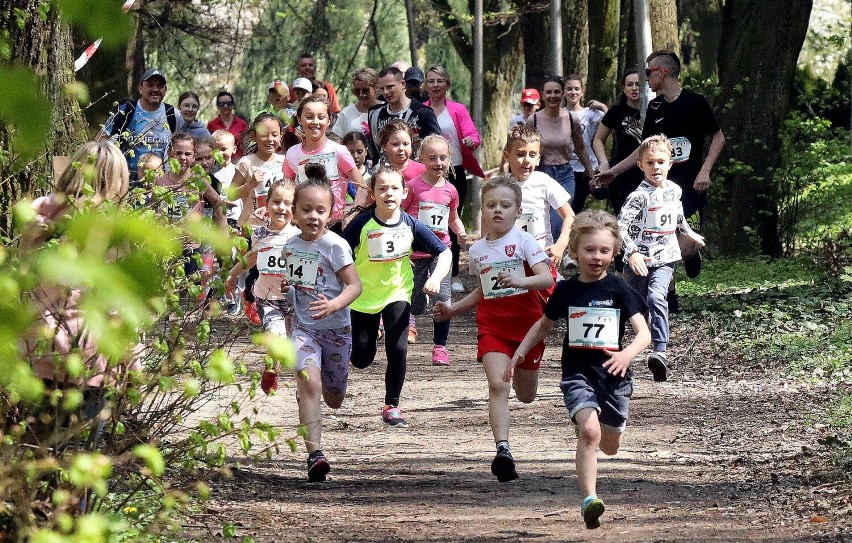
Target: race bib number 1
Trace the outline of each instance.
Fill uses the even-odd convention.
[[[546,234],[544,226],[544,220],[542,215],[533,213],[522,213],[516,222],[516,226],[522,230],[529,233],[538,241],[544,240],[546,238]]]
[[[615,308],[583,307],[573,307],[569,307],[568,332],[569,346],[581,348],[600,349],[620,349],[618,338],[620,310]]]
[[[390,261],[409,256],[413,237],[409,228],[405,225],[395,228],[386,228],[368,231],[367,236],[367,245],[368,257],[370,261]]]
[[[448,206],[430,202],[420,201],[418,209],[418,214],[417,219],[424,224],[431,230],[435,232],[448,233],[448,224],[450,209]]]
[[[484,298],[489,299],[499,298],[522,294],[528,291],[526,289],[502,286],[499,283],[499,273],[506,272],[512,276],[521,278],[525,277],[523,261],[515,259],[501,262],[480,262],[479,277],[483,292]]]
[[[280,245],[258,242],[258,248],[256,268],[261,275],[285,277],[286,258],[283,253],[283,247]]]
[[[297,251],[288,251],[286,255],[286,278],[289,284],[295,286],[300,286],[307,289],[315,289],[318,270],[318,265],[319,257],[318,253],[312,253]]]
[[[677,137],[669,139],[673,147],[672,152],[672,159],[674,163],[686,162],[689,158],[691,153],[691,143],[686,137]]]

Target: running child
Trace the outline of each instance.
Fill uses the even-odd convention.
[[[329,226],[339,232],[342,225],[338,225],[344,217],[347,190],[350,179],[356,186],[365,186],[360,173],[347,148],[343,145],[329,140],[326,134],[330,124],[329,104],[326,99],[320,96],[310,96],[301,101],[297,110],[297,117],[304,134],[303,142],[288,149],[283,166],[283,173],[287,179],[294,180],[298,185],[306,181],[305,167],[309,164],[319,164],[324,167],[335,197]]]
[[[558,319],[566,318],[567,330],[563,343],[561,360],[562,372],[560,388],[577,435],[576,470],[582,497],[581,514],[588,529],[598,528],[605,508],[604,503],[597,495],[597,449],[608,455],[617,454],[628,416],[629,400],[633,390],[631,360],[650,343],[650,333],[644,317],[645,305],[641,297],[621,279],[607,271],[621,244],[618,225],[614,217],[603,211],[593,210],[578,214],[572,227],[569,249],[579,268],[579,274],[558,283],[544,310],[544,314],[529,330],[514,354],[503,378],[507,380],[533,356],[539,356],[536,346],[552,331]],[[629,321],[636,336],[627,347],[622,348],[625,324]]]
[[[287,297],[293,306],[295,314],[291,336],[297,353],[296,384],[300,422],[308,430],[304,438],[309,455],[307,461],[309,482],[323,481],[331,468],[321,449],[322,417],[320,398],[333,410],[341,406],[346,393],[352,342],[349,306],[361,293],[361,283],[355,268],[350,247],[340,236],[326,229],[335,199],[322,166],[309,164],[306,168],[307,180],[296,187],[293,199],[293,216],[302,233],[286,242],[285,249]]]
[[[292,308],[282,292],[282,281],[285,276],[286,260],[284,254],[284,245],[293,237],[299,234],[299,229],[291,223],[294,192],[293,187],[285,180],[278,180],[271,185],[265,195],[265,202],[267,219],[265,223],[252,229],[251,241],[252,247],[246,256],[246,266],[238,261],[231,269],[225,282],[226,295],[235,296],[237,277],[248,268],[257,268],[259,275],[253,286],[253,295],[264,331],[283,337],[287,337],[287,323],[292,313]],[[263,376],[261,387],[266,394],[277,388],[277,371],[266,371]]]
[[[557,266],[561,261],[567,247],[574,214],[570,204],[570,195],[558,182],[544,172],[536,170],[540,160],[541,135],[535,128],[520,125],[511,127],[503,153],[503,160],[508,166],[512,180],[520,185],[522,195],[521,214],[515,225],[532,235],[554,264],[552,268],[555,280]],[[563,221],[559,237],[554,242],[550,222],[550,213],[551,209],[559,214]]]
[[[684,234],[700,247],[704,247],[704,238],[692,230],[686,220],[681,202],[681,187],[668,179],[668,173],[672,165],[672,145],[665,135],[656,135],[646,139],[640,144],[638,165],[644,175],[644,179],[637,189],[628,196],[618,218],[621,238],[624,245],[624,274],[627,281],[647,302],[653,349],[647,363],[655,381],[666,381],[668,376],[668,362],[666,354],[669,335],[668,294],[676,263],[682,259],[677,234]]]
[[[361,176],[364,184],[363,187],[359,187],[350,181],[347,190],[347,208],[346,212],[347,216],[351,213],[351,208],[356,205],[366,205],[369,201],[369,191],[367,187],[372,174],[370,166],[367,162],[367,149],[368,143],[367,138],[361,130],[355,130],[344,135],[342,142],[350,153]],[[356,200],[360,204],[355,204]]]
[[[352,337],[353,345],[352,365],[363,370],[375,360],[380,317],[384,322],[384,335],[388,363],[385,376],[385,394],[382,421],[392,427],[408,427],[399,408],[401,391],[405,380],[407,351],[407,334],[413,285],[413,274],[409,257],[414,250],[438,257],[433,273],[426,279],[423,289],[427,294],[436,295],[440,292],[440,282],[451,270],[451,252],[425,225],[403,212],[400,206],[407,193],[402,175],[391,167],[381,167],[372,176],[370,186],[376,205],[352,219],[342,235],[354,250],[356,267],[363,286],[362,294],[351,304]]]
[[[426,170],[407,184],[408,194],[402,204],[403,210],[426,225],[447,247],[451,247],[449,232],[453,231],[463,239],[465,235],[464,226],[458,214],[460,197],[456,189],[448,180],[447,175],[450,165],[450,150],[449,143],[443,136],[430,135],[423,140],[420,150],[424,166]],[[427,296],[423,289],[427,276],[434,271],[437,260],[426,253],[415,252],[410,256],[414,274],[414,288],[411,301],[411,316],[408,333],[408,343],[415,343],[418,334],[414,317],[423,314],[432,301],[438,300],[447,304],[451,304],[451,277],[448,275],[441,280],[439,293],[435,297]],[[449,321],[435,321],[430,318],[433,322],[433,338],[432,365],[445,366],[449,365],[449,355],[446,347],[450,325]]]
[[[510,415],[509,404],[510,382],[519,401],[530,404],[537,394],[538,374],[544,350],[543,338],[532,347],[526,360],[511,374],[511,357],[522,341],[524,334],[542,315],[546,296],[554,281],[548,257],[532,235],[514,226],[521,214],[522,195],[520,186],[508,176],[502,175],[489,180],[482,188],[482,229],[484,236],[469,248],[469,272],[478,278],[481,285],[452,307],[439,302],[433,311],[436,319],[445,320],[478,306],[477,312],[478,340],[477,358],[482,364],[488,380],[489,396],[489,419],[497,451],[490,470],[501,483],[518,478],[509,442]]]
[[[412,142],[411,129],[404,121],[395,118],[388,122],[381,130],[378,137],[384,156],[389,165],[401,172],[406,184],[426,170],[423,164],[412,159]]]

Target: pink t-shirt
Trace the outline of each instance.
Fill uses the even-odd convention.
[[[459,201],[459,196],[455,187],[445,179],[438,185],[433,186],[424,180],[422,175],[419,175],[406,183],[408,194],[402,203],[402,210],[426,225],[448,248],[451,243],[449,233],[449,223],[451,214],[458,211]],[[420,252],[414,252],[411,256],[412,260],[431,257],[431,255]]]
[[[332,222],[336,222],[344,218],[345,200],[350,172],[355,168],[355,163],[347,148],[328,139],[321,148],[308,152],[304,151],[303,145],[296,145],[288,149],[282,169],[286,178],[295,180],[298,185],[307,180],[305,173],[305,166],[312,163],[324,166],[334,194],[335,200],[332,212]]]
[[[418,176],[425,172],[426,168],[422,163],[409,159],[405,167],[401,172],[406,183],[406,184]]]

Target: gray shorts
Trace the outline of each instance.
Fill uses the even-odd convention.
[[[293,310],[291,305],[286,300],[269,300],[256,298],[258,312],[262,322],[262,326],[264,331],[272,333],[281,337],[287,337],[287,331],[288,325],[293,316]]]
[[[352,335],[350,325],[341,328],[322,330],[313,330],[296,327],[293,331],[292,338],[297,355],[296,370],[301,371],[309,367],[316,367],[320,369],[323,390],[333,393],[342,394],[346,393],[352,346]]]
[[[609,375],[603,367],[591,367],[564,374],[560,386],[571,421],[576,425],[575,416],[578,411],[585,408],[592,408],[597,411],[601,426],[618,433],[624,432],[629,410],[629,401],[633,391],[632,370],[628,370],[627,376],[623,378]]]
[[[413,288],[411,302],[411,315],[421,315],[425,313],[427,308],[431,307],[436,301],[440,301],[451,304],[451,278],[449,273],[442,280],[440,284],[439,294],[435,296],[428,295],[422,290],[429,276],[434,270],[437,263],[437,256],[431,258],[411,259],[413,271]]]

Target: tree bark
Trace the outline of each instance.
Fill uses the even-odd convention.
[[[717,74],[717,60],[722,31],[721,21],[722,13],[722,0],[679,0],[679,22],[687,23],[695,33],[694,44],[688,55],[684,47],[683,56],[684,63],[693,65],[697,63],[700,67],[700,71],[703,78],[711,78]]]
[[[552,73],[549,60],[551,47],[550,38],[551,27],[549,12],[546,4],[539,2],[526,2],[521,11],[521,23],[525,64],[524,87],[528,87],[540,89],[543,83],[544,77]]]
[[[41,78],[43,92],[53,105],[51,131],[45,144],[45,153],[29,164],[3,163],[0,167],[0,222],[0,235],[10,235],[12,215],[10,209],[21,198],[47,189],[46,179],[52,175],[52,155],[70,155],[78,145],[87,139],[85,123],[77,99],[64,93],[67,84],[75,81],[73,69],[73,56],[74,48],[69,26],[59,18],[56,8],[50,8],[43,20],[39,14],[40,0],[18,0],[0,2],[0,28],[8,34],[12,52],[11,60],[25,65]],[[4,129],[0,137],[0,146],[8,151],[8,139]]]
[[[659,50],[664,49],[673,51],[680,56],[681,53],[678,28],[677,7],[676,0],[650,0],[650,17],[652,36],[652,46],[654,50]]]
[[[634,19],[633,0],[620,0],[619,35],[618,69],[617,74],[620,80],[621,75],[627,71],[633,69],[637,69],[636,56],[636,36],[634,26]],[[622,90],[618,88],[616,95]]]
[[[562,0],[563,47],[563,71],[564,75],[576,74],[585,79],[588,73],[589,55],[589,42],[588,9],[587,0]]]
[[[618,53],[620,0],[588,0],[589,57],[587,82],[584,96],[586,100],[595,99],[608,104],[612,103],[616,96],[616,89],[618,62]]]
[[[719,94],[716,99],[716,106],[727,140],[721,168],[724,191],[722,204],[715,207],[721,229],[718,242],[724,253],[751,254],[755,248],[746,229],[751,228],[759,234],[761,252],[776,256],[782,251],[778,230],[778,210],[772,195],[772,176],[779,162],[779,129],[788,112],[796,64],[807,31],[813,0],[803,0],[791,3],[784,0],[768,0],[756,4],[748,0],[727,0],[723,12],[722,36],[719,59]]]

